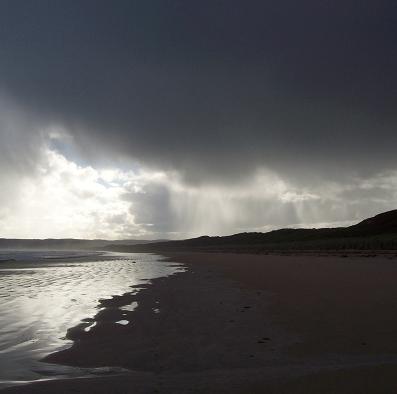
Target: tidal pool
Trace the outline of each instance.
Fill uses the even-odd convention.
[[[132,291],[131,286],[148,283],[151,279],[171,275],[180,270],[180,266],[162,261],[160,256],[150,254],[94,253],[82,256],[81,252],[57,252],[35,253],[33,258],[31,252],[9,252],[3,254],[0,265],[0,388],[9,385],[51,377],[62,377],[85,373],[79,369],[52,365],[39,362],[42,357],[57,350],[70,346],[71,342],[65,339],[67,329],[77,325],[84,319],[92,318],[98,311],[98,300]],[[5,263],[4,255],[13,260]]]

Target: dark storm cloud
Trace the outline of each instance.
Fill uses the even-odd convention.
[[[150,165],[179,170],[190,181],[226,180],[248,175],[257,167],[266,166],[288,176],[309,172],[337,178],[343,171],[369,173],[395,167],[397,86],[397,4],[393,1],[240,1],[47,1],[5,1],[0,2],[0,88],[9,96],[50,122],[64,125],[88,151],[128,155]]]

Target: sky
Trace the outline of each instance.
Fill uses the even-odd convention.
[[[194,1],[160,0],[111,2],[102,0],[1,0],[0,5],[0,237],[25,238],[65,237],[123,239],[184,238],[207,234],[221,235],[247,231],[266,231],[283,227],[311,227],[348,225],[397,206],[397,45],[397,5],[396,1],[266,0],[210,0]]]

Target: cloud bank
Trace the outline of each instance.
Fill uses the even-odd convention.
[[[39,185],[63,170],[48,163],[57,155],[76,169],[70,177],[79,179],[88,167],[95,173],[90,184],[95,197],[81,196],[81,204],[72,198],[67,203],[91,212],[85,224],[75,225],[75,235],[119,237],[137,235],[177,237],[202,233],[226,233],[291,225],[336,224],[357,219],[395,207],[396,134],[397,68],[397,5],[391,1],[346,1],[342,4],[328,1],[206,1],[196,2],[168,1],[134,2],[121,0],[114,4],[104,1],[47,1],[27,2],[16,0],[0,2],[0,179],[3,191],[0,197],[3,228],[14,228],[22,220],[19,195],[24,194],[25,178]],[[131,191],[126,179],[108,195],[100,187],[100,173],[105,170],[150,177],[140,181],[140,192]],[[69,194],[72,183],[62,181],[29,196],[32,201],[50,195],[55,188]],[[108,196],[98,220],[93,217],[101,211],[100,194]],[[42,166],[52,168],[51,176],[41,173]],[[58,233],[74,235],[70,221],[70,230]],[[55,223],[43,235],[55,231]],[[15,228],[3,234],[19,234]],[[164,174],[154,181],[153,174]],[[26,236],[34,230],[20,232]]]

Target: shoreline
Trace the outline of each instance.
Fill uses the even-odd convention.
[[[393,312],[397,312],[397,292],[394,285],[397,279],[397,266],[394,261],[382,258],[352,258],[226,254],[183,253],[168,255],[168,261],[186,264],[189,270],[168,277],[155,279],[137,294],[125,294],[101,302],[102,309],[95,318],[97,324],[87,333],[84,324],[70,329],[67,336],[75,341],[71,348],[50,355],[43,361],[83,367],[109,366],[126,368],[133,371],[125,376],[59,380],[14,387],[2,391],[12,393],[24,393],[77,390],[103,392],[105,386],[137,392],[213,392],[260,393],[266,388],[270,393],[305,392],[343,392],[356,393],[365,384],[373,387],[371,392],[385,393],[397,386],[392,378],[397,371],[397,343],[394,333],[397,329],[397,322]],[[120,307],[137,301],[138,305],[134,311],[121,311]],[[127,325],[115,324],[124,317],[133,322]]]

